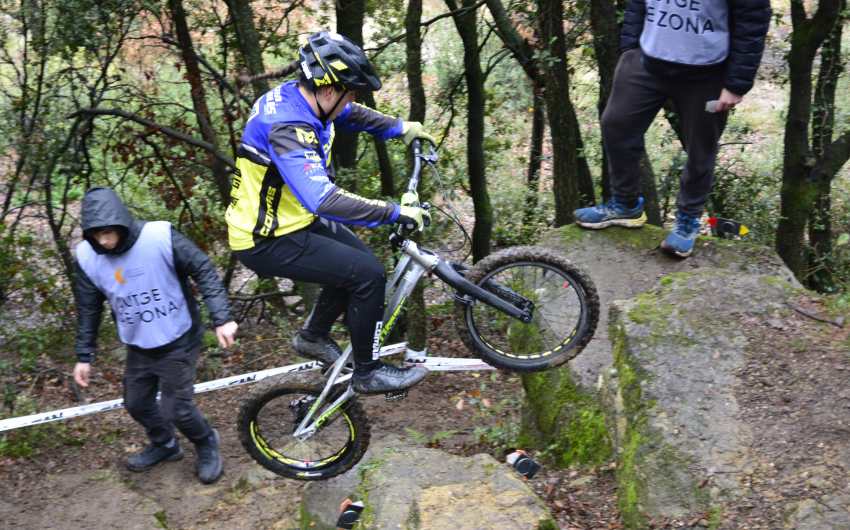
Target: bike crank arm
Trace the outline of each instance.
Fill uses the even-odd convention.
[[[313,422],[308,425],[303,425],[309,421],[317,405],[322,403],[321,398],[316,401],[310,411],[293,434],[295,438],[302,442],[308,439],[326,424],[338,410],[350,399],[356,395],[350,384],[344,393],[338,397],[335,401],[319,414],[317,418]],[[350,380],[352,374],[346,374],[339,379],[335,384],[341,382]]]

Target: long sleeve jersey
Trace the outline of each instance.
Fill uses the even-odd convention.
[[[368,199],[346,191],[335,185],[331,176],[331,150],[337,125],[349,131],[367,132],[380,139],[390,139],[402,136],[402,121],[355,103],[348,104],[333,122],[324,123],[316,116],[298,89],[297,82],[291,81],[275,87],[257,100],[244,130],[236,162],[238,174],[234,176],[231,192],[231,202],[226,213],[230,248],[237,251],[252,248],[261,238],[278,237],[306,227],[318,216],[348,224],[372,227],[395,222],[399,214],[399,206],[385,201]]]

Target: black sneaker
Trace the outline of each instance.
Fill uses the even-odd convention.
[[[299,355],[328,364],[333,364],[342,354],[342,350],[334,340],[329,337],[321,337],[316,340],[307,340],[299,331],[293,339],[293,346],[295,350]]]
[[[380,394],[410,388],[422,380],[428,373],[428,369],[420,366],[401,369],[390,365],[382,364],[380,367],[365,374],[360,375],[355,372],[352,381],[353,388],[357,393],[366,394]]]
[[[126,466],[130,471],[139,472],[147,470],[164,461],[174,461],[181,460],[184,454],[176,439],[172,439],[173,445],[169,447],[165,445],[150,444],[141,451],[130,456],[126,461]]]
[[[195,444],[197,456],[196,467],[196,473],[200,481],[205,484],[210,484],[215,482],[223,475],[223,461],[219,449],[220,437],[217,429],[212,429],[212,433],[202,442]]]

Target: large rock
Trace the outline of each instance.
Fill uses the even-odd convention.
[[[403,529],[502,530],[556,529],[557,525],[542,502],[510,467],[482,454],[466,458],[452,455],[439,450],[412,446],[394,437],[375,440],[361,462],[349,472],[328,481],[312,483],[304,490],[301,527],[320,530],[334,528],[340,502],[347,498],[364,501],[365,509],[361,517],[363,529]]]
[[[750,341],[744,331],[744,318],[768,317],[778,311],[788,311],[787,303],[793,291],[788,282],[780,277],[732,273],[723,269],[665,276],[657,289],[612,305],[609,334],[614,348],[614,364],[603,387],[605,400],[608,404],[618,458],[619,497],[624,521],[629,528],[642,528],[650,517],[680,517],[719,510],[725,499],[734,499],[742,494],[737,474],[751,464],[754,435],[748,424],[742,421],[735,393],[739,370],[745,365]]]
[[[573,224],[548,232],[540,243],[557,250],[588,272],[596,284],[602,309],[596,334],[583,353],[569,364],[586,388],[594,387],[600,374],[612,361],[611,346],[606,332],[608,328],[608,306],[615,300],[627,299],[653,288],[661,277],[667,274],[707,269],[728,271],[733,274],[748,273],[780,276],[794,285],[798,285],[788,269],[770,248],[741,241],[733,241],[704,237],[698,239],[693,256],[686,260],[673,259],[660,251],[658,245],[666,235],[666,231],[648,224],[638,230],[614,227],[599,231],[582,229]]]

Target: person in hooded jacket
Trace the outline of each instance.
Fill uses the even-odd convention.
[[[383,393],[412,387],[428,373],[424,366],[402,369],[381,362],[377,357],[382,325],[386,277],[383,265],[346,225],[370,227],[397,223],[421,230],[430,218],[427,210],[420,208],[417,194],[406,192],[399,203],[364,198],[335,185],[331,155],[336,126],[351,131],[363,131],[381,139],[402,138],[408,145],[417,137],[436,143],[419,122],[406,122],[355,103],[356,92],[380,90],[381,82],[363,50],[347,37],[326,31],[311,34],[299,53],[301,79],[280,84],[256,100],[236,154],[238,173],[233,179],[230,204],[226,213],[230,248],[246,267],[265,277],[285,277],[324,286],[305,325],[293,338],[294,349],[301,355],[331,364],[342,354],[339,346],[328,336],[333,323],[343,313],[350,333],[355,368],[351,384],[356,392],[367,394]]]
[[[202,293],[220,345],[225,348],[233,344],[238,325],[231,319],[226,291],[208,257],[166,221],[137,221],[112,189],[97,186],[88,191],[82,201],[81,222],[84,240],[76,246],[76,275],[75,286],[78,320],[75,348],[78,361],[74,369],[75,382],[84,387],[88,386],[105,300],[109,302],[120,340],[127,346],[126,366],[124,378],[124,406],[134,420],[144,427],[151,444],[127,459],[126,466],[132,471],[144,471],[161,462],[182,459],[183,452],[174,433],[175,425],[196,447],[196,472],[201,483],[213,483],[223,474],[223,464],[219,449],[219,436],[193,403],[193,386],[196,364],[204,331],[198,307],[187,280],[192,279]],[[158,405],[156,399],[158,390],[162,394]]]
[[[737,106],[752,87],[762,56],[771,15],[770,0],[629,0],[626,5],[620,39],[621,56],[615,71],[612,90],[601,119],[602,138],[608,161],[612,197],[608,202],[574,211],[576,223],[584,228],[601,229],[611,226],[637,228],[645,224],[644,199],[640,195],[640,159],[644,152],[644,135],[658,112],[667,100],[671,100],[679,118],[688,162],[681,174],[675,223],[659,247],[665,252],[680,258],[690,257],[701,226],[700,218],[712,188],[719,140],[725,127],[729,111]]]

